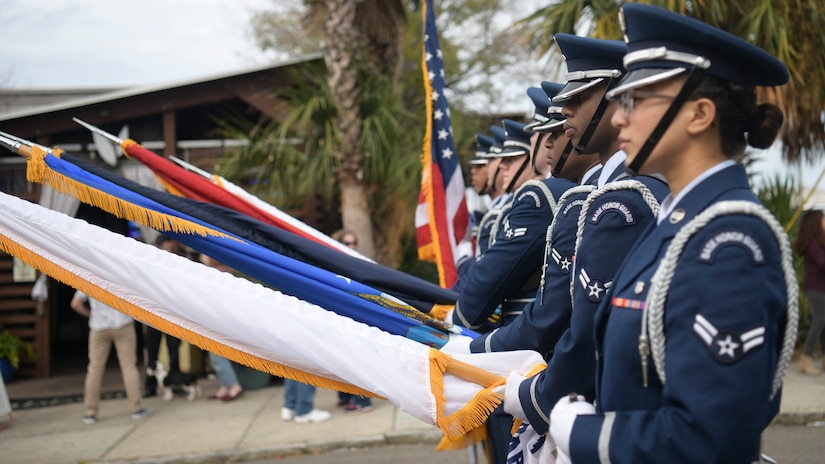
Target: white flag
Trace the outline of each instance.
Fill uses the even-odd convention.
[[[501,399],[501,395],[472,382],[462,380],[446,372],[453,361],[451,356],[400,336],[390,334],[257,284],[68,216],[6,194],[0,194],[0,248],[44,272],[141,321],[210,351],[263,371],[328,388],[386,398],[397,407],[426,422],[441,428],[447,438],[458,439],[481,424]],[[455,356],[462,361],[504,378],[512,371],[525,374],[544,362],[537,353],[524,351]]]

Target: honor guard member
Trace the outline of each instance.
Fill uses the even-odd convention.
[[[577,156],[568,161],[560,171],[557,178],[572,181],[559,199],[557,210],[545,236],[544,259],[539,289],[533,300],[515,320],[506,326],[472,340],[469,345],[469,351],[477,352],[507,351],[525,349],[534,350],[549,358],[555,343],[568,326],[572,304],[570,293],[570,282],[579,212],[588,194],[594,189],[595,185],[575,185],[581,183],[594,183],[600,167],[596,154]],[[528,88],[528,94],[535,103],[537,114],[542,108],[545,118],[533,117],[534,122],[525,126],[542,135],[545,147],[548,151],[547,164],[551,169],[559,160],[564,150],[569,148],[563,125],[566,118],[561,111],[562,104],[549,101],[562,89],[563,84],[542,82],[542,88]]]
[[[513,193],[506,192],[503,177],[500,171],[501,158],[493,156],[501,152],[506,138],[506,133],[503,127],[496,125],[491,125],[490,130],[493,135],[491,144],[486,155],[488,162],[486,166],[487,170],[488,185],[487,192],[491,199],[487,210],[480,220],[475,237],[476,245],[474,252],[474,259],[462,262],[457,271],[458,278],[452,289],[459,293],[464,283],[464,278],[481,258],[493,242],[493,236],[504,207],[509,203]]]
[[[611,299],[600,306],[596,319],[598,409],[572,395],[559,401],[551,413],[551,433],[563,457],[574,463],[760,463],[760,436],[779,410],[782,380],[794,347],[798,321],[798,290],[788,239],[782,227],[751,192],[745,168],[736,162],[749,144],[757,149],[771,146],[783,121],[781,110],[773,104],[757,104],[756,86],[780,86],[790,78],[787,68],[773,56],[743,40],[697,20],[656,7],[628,3],[621,10],[629,50],[624,60],[629,74],[608,96],[621,104],[611,121],[620,129],[619,138],[628,155],[628,168],[641,173],[660,172],[669,182],[673,194],[662,204],[658,217],[633,248],[616,277]]]
[[[482,221],[489,208],[489,200],[488,191],[491,190],[488,173],[489,154],[494,141],[493,137],[476,133],[476,156],[470,161],[471,181],[472,188],[479,198],[484,198],[488,200],[478,206],[484,205],[485,209],[474,209],[471,213],[471,229],[474,245],[471,255],[460,257],[457,261],[457,274],[458,278],[452,289],[459,292],[462,284],[461,279],[475,263],[475,257],[479,255],[479,243],[484,242],[489,243],[489,232],[492,226],[492,221],[487,221],[484,237],[480,235]]]
[[[502,150],[506,134],[502,126],[491,125],[490,130],[492,134],[493,143],[489,147],[486,157],[488,161],[487,166],[488,185],[487,192],[491,199],[490,204],[487,211],[480,221],[477,239],[477,248],[476,259],[480,258],[489,247],[492,241],[492,231],[501,213],[502,208],[513,195],[505,191],[505,186],[500,171],[500,158],[494,156]]]
[[[530,139],[531,133],[524,130],[525,124],[505,119],[504,126],[507,134],[502,151],[492,156],[501,158],[501,173],[509,189],[515,190],[511,204],[507,206],[499,222],[500,227],[492,245],[463,278],[463,282],[453,315],[453,322],[483,333],[514,319],[533,298],[537,290],[541,269],[545,232],[552,219],[557,199],[564,192],[552,192],[545,182],[545,174],[534,175],[530,166],[531,150]],[[500,408],[489,416],[487,423],[492,462],[505,462],[510,438],[513,419]],[[499,319],[491,322],[490,318],[498,308],[501,312]],[[540,169],[547,170],[543,152],[538,152],[542,158]],[[537,176],[543,181],[535,180]]]
[[[525,124],[507,119],[504,124],[507,135],[502,152],[493,154],[493,158],[501,158],[501,173],[509,190],[516,190],[511,203],[505,206],[499,222],[499,228],[491,246],[476,264],[460,294],[453,317],[453,322],[475,330],[483,330],[487,319],[498,305],[502,304],[502,316],[505,321],[516,317],[527,303],[531,301],[538,286],[543,244],[546,229],[552,219],[557,200],[564,190],[555,193],[543,182],[535,179],[546,174],[533,175],[531,167],[531,133],[524,130]],[[547,170],[544,153],[539,153],[542,157],[542,169]]]
[[[565,133],[571,138],[573,158],[581,153],[598,153],[602,168],[596,190],[589,194],[581,208],[576,235],[575,256],[571,277],[572,308],[569,326],[553,348],[553,355],[544,371],[528,380],[515,375],[507,380],[505,410],[520,418],[526,418],[538,433],[548,432],[549,412],[558,399],[574,390],[591,400],[595,397],[595,348],[593,338],[593,318],[599,305],[608,295],[617,269],[646,226],[654,220],[660,202],[669,192],[663,179],[647,176],[637,176],[632,179],[626,174],[624,165],[625,153],[620,150],[617,130],[609,122],[619,103],[605,99],[606,92],[616,86],[624,70],[622,60],[626,51],[625,42],[594,39],[565,34],[556,34],[555,38],[568,66],[567,85],[553,98],[553,102],[563,102],[562,112],[566,116]]]
[[[471,179],[473,188],[479,196],[486,196],[489,200],[485,209],[473,211],[473,235],[476,241],[476,249],[478,248],[480,227],[479,226],[484,216],[489,209],[493,196],[490,194],[495,190],[495,186],[491,182],[488,168],[490,151],[495,141],[491,136],[480,134],[476,134],[476,156],[470,161]],[[485,239],[489,242],[489,238]]]

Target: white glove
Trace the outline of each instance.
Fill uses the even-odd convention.
[[[572,463],[569,456],[561,451],[558,447],[556,450],[555,464],[572,464]]]
[[[563,397],[556,403],[551,412],[549,432],[556,444],[558,452],[557,462],[570,462],[569,457],[570,453],[569,446],[573,426],[577,416],[580,415],[594,414],[596,412],[593,404],[587,402],[583,396],[579,395],[574,399],[572,395]]]
[[[464,240],[456,244],[456,250],[453,255],[458,259],[454,260],[456,265],[460,264],[464,259],[471,258],[474,256],[474,250],[472,242],[467,240]]]
[[[507,378],[504,393],[504,401],[503,405],[504,411],[514,417],[523,421],[528,421],[527,417],[522,407],[519,396],[519,387],[527,378],[516,372],[511,372]]]
[[[440,351],[451,354],[470,354],[470,344],[473,339],[470,337],[464,335],[452,334],[446,344],[441,347]]]

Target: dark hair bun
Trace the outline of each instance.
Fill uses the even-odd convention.
[[[766,103],[758,106],[755,112],[751,117],[746,125],[747,137],[747,141],[750,146],[761,149],[767,148],[771,146],[776,138],[784,120],[784,116],[780,108],[774,104]]]

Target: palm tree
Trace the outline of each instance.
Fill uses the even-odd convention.
[[[292,51],[307,52],[322,49],[326,68],[325,82],[321,84],[311,77],[303,76],[304,81],[313,84],[318,98],[305,98],[296,94],[286,97],[292,106],[288,120],[256,127],[259,139],[265,139],[268,132],[284,141],[288,129],[305,141],[305,155],[325,169],[318,171],[295,170],[294,166],[304,166],[294,148],[282,147],[270,155],[292,164],[279,166],[294,176],[277,175],[269,168],[264,176],[280,177],[284,183],[276,184],[283,191],[297,182],[315,184],[329,197],[329,189],[334,187],[340,194],[341,215],[344,228],[354,231],[359,236],[359,252],[375,258],[376,251],[371,206],[376,184],[369,181],[375,177],[366,168],[370,157],[399,156],[389,148],[376,153],[376,138],[387,137],[391,132],[368,133],[363,109],[365,102],[365,85],[374,85],[369,104],[374,105],[378,86],[389,99],[398,97],[384,84],[396,82],[403,65],[403,41],[406,23],[406,2],[378,0],[303,0],[305,9],[289,8],[288,13],[268,11],[257,13],[251,22],[258,44],[263,48],[277,49],[285,43]],[[380,125],[385,129],[402,118],[403,111]],[[273,140],[266,140],[263,146],[273,149]],[[230,164],[244,163],[237,156]],[[312,121],[322,125],[310,127],[307,123]],[[239,172],[244,170],[238,165],[232,168]],[[296,22],[298,13],[304,15]]]
[[[822,117],[825,106],[825,11],[818,0],[747,0],[725,1],[703,0],[654,0],[645,2],[691,16],[739,36],[766,50],[788,65],[791,75],[790,83],[781,88],[759,89],[762,99],[776,102],[785,109],[786,124],[781,138],[786,159],[790,161],[811,160],[821,156],[825,145],[825,128]],[[553,35],[559,32],[588,34],[594,37],[620,40],[622,36],[618,21],[618,12],[624,1],[600,0],[559,0],[521,20],[520,24],[532,47],[542,53],[552,52]]]
[[[337,144],[338,171],[336,176],[341,195],[341,213],[344,227],[353,231],[359,236],[359,250],[367,256],[374,256],[373,226],[370,214],[368,185],[365,181],[364,170],[365,152],[361,142],[363,127],[361,108],[363,96],[359,78],[366,71],[388,76],[396,77],[400,71],[402,39],[406,17],[403,3],[399,1],[367,0],[307,0],[310,7],[308,19],[317,18],[319,13],[323,15],[324,59],[327,71],[327,81],[334,108],[337,128],[334,140]],[[313,22],[307,21],[311,29]]]

